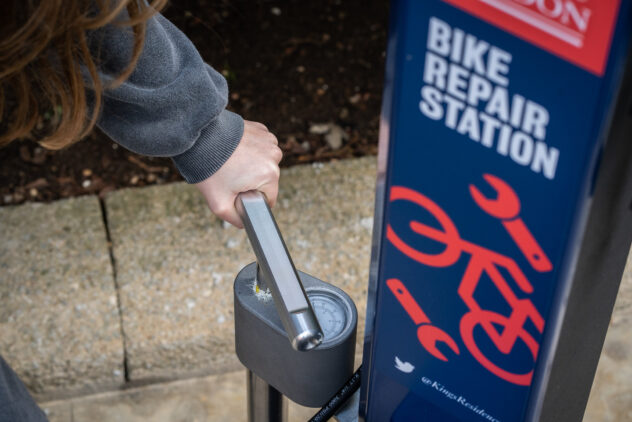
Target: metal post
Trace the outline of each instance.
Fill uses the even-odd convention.
[[[247,375],[248,407],[248,422],[287,422],[288,418],[288,404],[283,395],[277,390],[253,372],[248,370]]]

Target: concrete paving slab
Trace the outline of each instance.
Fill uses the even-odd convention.
[[[628,257],[627,264],[604,345],[585,415],[584,422],[609,422],[632,421],[632,332],[630,328],[632,321],[632,253]]]
[[[45,403],[40,406],[46,415],[49,422],[73,422],[72,409],[72,400],[61,400],[59,401],[49,402]]]
[[[239,269],[255,259],[244,233],[232,227],[226,227],[210,213],[201,197],[193,187],[182,184],[116,191],[105,199],[116,264],[117,280],[120,290],[129,379],[133,382],[147,382],[194,375],[218,373],[239,367],[234,351],[232,283]],[[375,177],[375,156],[361,159],[293,167],[282,172],[279,202],[274,212],[297,268],[340,286],[355,299],[359,311],[359,320],[364,322],[368,269],[369,265]],[[358,329],[358,346],[364,329],[362,324]]]
[[[113,392],[79,398],[62,402],[45,403],[41,406],[46,409],[57,408],[71,409],[70,413],[59,413],[50,419],[50,422],[118,422],[144,422],[148,421],[157,422],[247,422],[246,381],[246,374],[244,370],[224,374],[141,387],[119,392]],[[316,409],[305,408],[289,402],[289,422],[305,422],[315,413]]]
[[[32,392],[40,398],[45,398],[91,392],[119,386],[124,382],[122,337],[115,289],[105,231],[98,199],[94,197],[81,197],[48,204],[32,204],[0,208],[0,326],[0,353],[21,377]]]

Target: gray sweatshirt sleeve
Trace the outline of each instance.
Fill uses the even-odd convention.
[[[226,80],[217,72],[205,63],[190,40],[163,16],[157,15],[148,22],[143,51],[133,73],[122,85],[105,91],[102,111],[97,125],[112,139],[126,148],[141,155],[172,157],[178,169],[188,183],[197,183],[209,177],[220,168],[235,150],[243,133],[243,119],[238,115],[226,110],[228,90]],[[92,48],[99,58],[99,69],[101,78],[106,85],[128,64],[132,49],[132,36],[128,29],[117,26],[109,25],[91,37]]]

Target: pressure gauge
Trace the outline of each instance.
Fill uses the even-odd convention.
[[[351,314],[352,310],[347,301],[348,296],[342,296],[331,290],[317,289],[309,289],[307,293],[308,298],[313,308],[319,323],[323,331],[325,343],[332,341],[345,332],[349,325],[352,318]]]

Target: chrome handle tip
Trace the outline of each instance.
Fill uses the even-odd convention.
[[[300,334],[294,338],[292,342],[292,346],[295,350],[300,351],[307,351],[311,350],[315,348],[321,344],[323,340],[323,334],[320,332],[315,332],[307,331]]]

